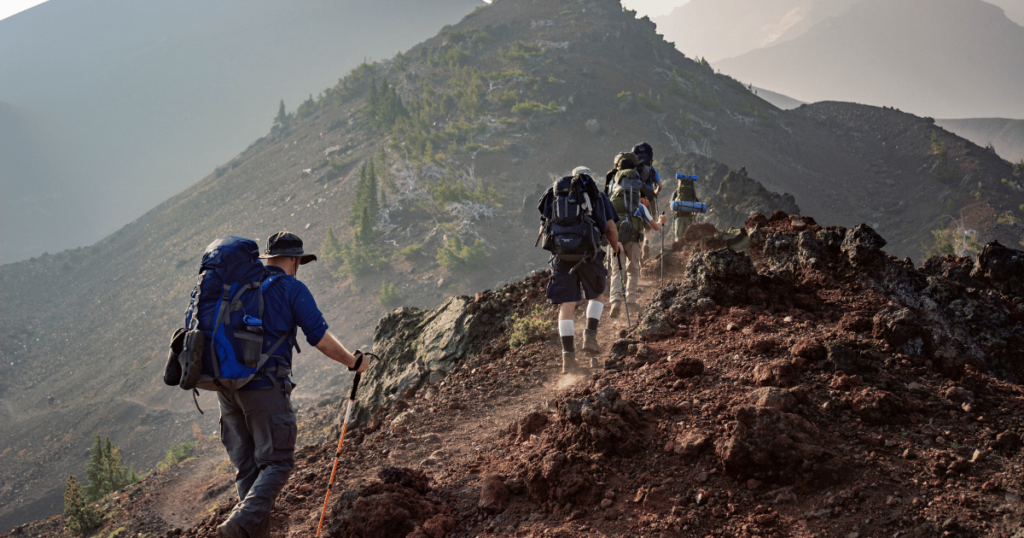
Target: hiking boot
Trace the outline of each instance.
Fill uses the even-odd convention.
[[[183,351],[179,356],[179,361],[182,373],[180,383],[180,387],[185,390],[189,390],[195,388],[202,374],[202,361],[203,349],[205,346],[205,338],[202,332],[198,330],[192,330],[187,332],[184,340]]]
[[[269,512],[255,532],[251,538],[270,538],[270,522],[271,518]]]
[[[583,350],[592,357],[595,355],[604,353],[603,349],[598,342],[596,329],[593,330],[589,329],[584,329],[584,335]],[[593,365],[593,358],[592,360],[592,367]]]
[[[614,318],[618,318],[620,314],[622,305],[620,301],[613,301],[611,304],[611,308],[609,313],[609,317]]]
[[[182,369],[179,360],[179,356],[182,351],[184,338],[187,331],[183,328],[179,328],[173,333],[163,379],[165,384],[169,386],[174,386],[179,385],[182,375]]]
[[[250,538],[247,532],[239,525],[230,519],[225,521],[217,527],[218,538]]]
[[[573,374],[578,373],[580,369],[576,361],[576,352],[564,351],[562,353],[563,366],[562,369],[562,374]]]

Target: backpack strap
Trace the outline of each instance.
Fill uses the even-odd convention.
[[[223,388],[219,380],[221,374],[219,366],[219,361],[216,355],[216,347],[214,344],[216,332],[219,326],[228,314],[228,309],[233,292],[238,283],[230,285],[224,284],[221,297],[218,301],[216,308],[217,313],[214,319],[213,328],[213,333],[210,339],[210,350],[211,362],[213,369],[213,383],[220,388]]]

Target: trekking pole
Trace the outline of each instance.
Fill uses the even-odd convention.
[[[664,287],[664,258],[665,254],[664,247],[664,224],[660,230],[661,234],[661,287]],[[663,212],[660,214],[665,215],[665,213]]]
[[[356,373],[354,377],[353,382],[346,409],[343,425],[326,495],[323,509],[316,535],[319,538],[324,520],[332,487],[334,483],[336,472],[342,449],[348,425],[350,421],[357,390],[361,377],[361,373]],[[379,357],[371,353],[361,353],[368,360],[379,360]]]
[[[628,303],[626,299],[626,293],[625,276],[623,272],[621,257],[622,250],[620,250],[619,254],[615,256],[618,263],[618,267],[620,275],[620,282],[623,292],[623,302],[624,302],[627,319],[627,328],[631,330],[631,324]]]

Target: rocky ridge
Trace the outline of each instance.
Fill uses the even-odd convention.
[[[508,320],[543,304],[544,271],[493,292],[453,299],[433,311],[397,310],[378,324],[376,347],[385,356],[406,343],[439,341],[436,354],[409,355],[404,364],[417,364],[419,381],[366,391],[383,396],[365,404],[368,418],[350,430],[325,529],[328,536],[442,537],[447,536],[722,536],[1011,536],[1021,530],[1024,405],[1018,344],[1024,330],[1023,253],[992,243],[978,259],[934,257],[918,268],[883,253],[884,239],[868,227],[821,227],[810,217],[779,213],[748,218],[749,253],[728,249],[670,253],[671,283],[654,291],[633,328],[614,335],[618,321],[606,320],[606,367],[582,376],[558,377],[556,339],[509,348]],[[332,462],[341,408],[329,402],[304,411],[299,465],[274,511],[272,531],[285,535],[314,535]],[[130,532],[206,537],[233,502],[226,495],[191,525],[172,528],[147,503],[158,495],[162,474],[104,501],[113,515],[100,534],[122,526]],[[3,536],[56,536],[58,519],[19,528]],[[479,335],[472,319],[491,315],[491,335]],[[434,337],[450,333],[468,335],[462,344]]]

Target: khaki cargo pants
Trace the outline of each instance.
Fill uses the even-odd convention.
[[[294,466],[294,452],[297,430],[296,417],[290,402],[291,385],[286,380],[283,385],[255,390],[238,390],[232,395],[222,391],[218,393],[221,415],[221,438],[230,459],[237,470],[235,480],[239,502],[228,516],[252,536],[257,536],[257,531],[268,517],[277,496],[285,485]]]
[[[626,278],[625,285],[626,290],[625,299],[623,295],[623,287],[618,265],[619,262],[609,246],[607,256],[611,261],[609,294],[612,302],[620,302],[624,300],[629,303],[634,303],[638,301],[641,259],[641,247],[639,243],[631,242],[622,245],[624,254],[619,255],[625,259],[624,273]]]

